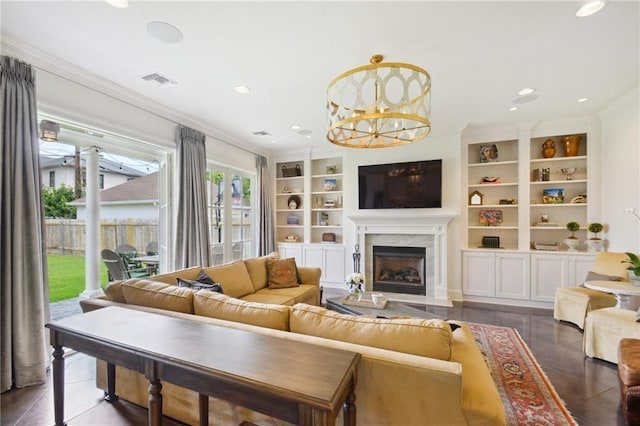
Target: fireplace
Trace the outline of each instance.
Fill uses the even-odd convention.
[[[426,295],[425,274],[425,247],[409,247],[381,246],[373,245],[373,290],[376,291],[411,294],[418,295]]]
[[[389,291],[382,291],[390,300],[412,303],[423,303],[451,307],[447,276],[447,233],[448,224],[455,216],[447,214],[437,215],[427,215],[423,212],[417,212],[406,211],[398,212],[394,211],[387,214],[378,213],[374,215],[360,214],[349,216],[355,225],[355,242],[361,250],[360,270],[365,274],[365,285],[367,291],[374,291],[373,246],[420,248],[424,250],[424,263],[422,277],[424,281],[424,291],[417,294],[399,292],[395,287]]]

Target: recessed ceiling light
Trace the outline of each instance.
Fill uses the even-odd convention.
[[[108,4],[114,7],[119,8],[126,8],[130,5],[129,4],[128,0],[105,0]]]
[[[524,88],[518,92],[518,95],[522,96],[531,94],[535,92],[535,89],[533,88]]]
[[[251,92],[251,89],[247,86],[242,85],[238,85],[234,87],[234,90],[238,93],[243,94],[247,94]]]
[[[291,124],[291,129],[294,130],[300,130],[301,128],[301,126],[297,124],[293,124],[292,126]]]
[[[171,44],[175,44],[180,42],[183,38],[183,34],[179,29],[172,25],[165,22],[158,21],[154,21],[147,24],[147,30],[151,36],[160,41],[166,43]]]
[[[576,13],[576,17],[586,17],[594,14],[600,11],[606,4],[606,0],[594,0],[590,1],[586,1],[579,9]]]
[[[582,102],[586,102],[590,99],[585,97],[583,98],[576,99],[578,100],[576,101],[580,103]]]
[[[514,111],[518,110],[518,107],[517,106],[513,106],[509,108],[509,111]]]

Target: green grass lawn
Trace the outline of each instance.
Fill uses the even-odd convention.
[[[48,267],[50,302],[54,302],[76,297],[85,289],[85,256],[62,255],[48,254]],[[107,286],[107,269],[103,262],[100,262],[100,279],[101,287]]]

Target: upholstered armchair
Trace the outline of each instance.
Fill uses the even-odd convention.
[[[581,329],[584,329],[584,323],[588,312],[593,310],[616,306],[616,297],[612,294],[586,288],[581,287],[561,287],[556,290],[554,309],[554,318],[558,320],[570,322],[576,325]],[[621,262],[627,258],[626,254],[613,252],[599,252],[596,256],[596,258],[587,280],[610,280],[628,281],[626,270],[627,265]]]

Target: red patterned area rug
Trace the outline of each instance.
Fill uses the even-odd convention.
[[[467,323],[471,329],[489,367],[505,408],[507,424],[515,426],[526,425],[578,425],[567,409],[544,372],[517,331],[513,328],[471,323]]]

